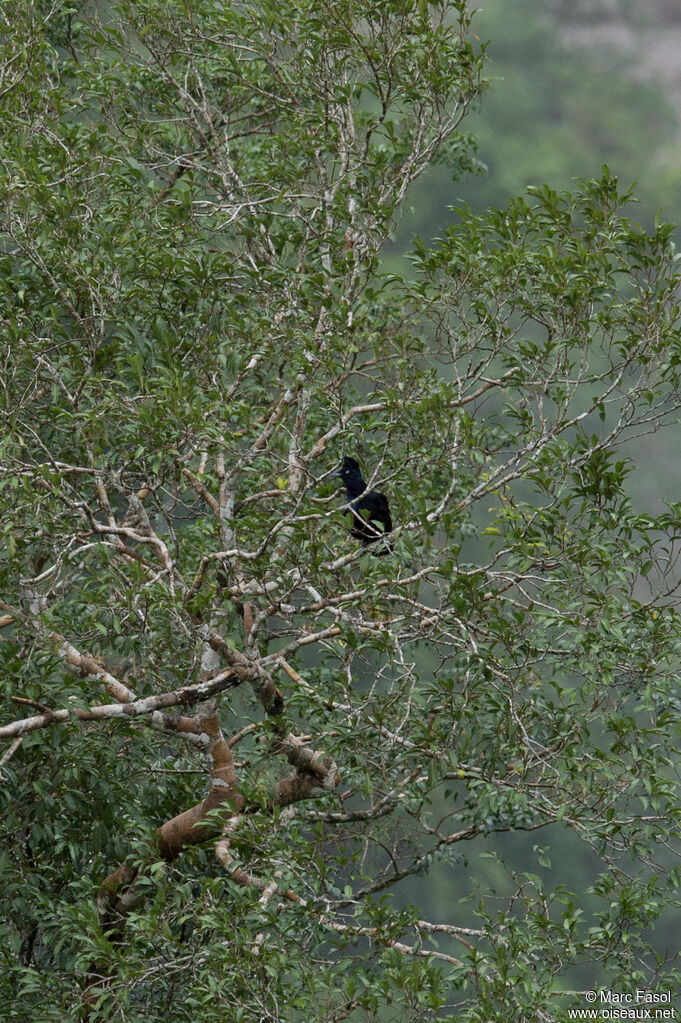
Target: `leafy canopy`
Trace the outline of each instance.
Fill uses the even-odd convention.
[[[13,48],[2,50],[0,298],[4,331],[0,396],[0,657],[3,669],[1,999],[13,1020],[423,1020],[553,1019],[561,990],[582,986],[670,988],[676,977],[669,907],[677,906],[679,696],[675,558],[681,507],[636,508],[628,495],[626,441],[677,420],[679,404],[678,274],[667,225],[644,233],[622,215],[628,198],[608,172],[564,195],[544,187],[480,217],[464,212],[433,249],[417,245],[410,279],[382,273],[380,257],[411,184],[436,156],[465,171],[471,144],[459,125],[481,87],[482,58],[464,2],[175,3],[158,0],[49,8],[23,0],[12,11]],[[392,555],[376,558],[349,535],[333,471],[344,453],[359,459],[369,486],[388,495],[395,525]]]

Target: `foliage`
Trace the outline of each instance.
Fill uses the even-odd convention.
[[[381,273],[379,258],[411,183],[444,149],[466,169],[471,147],[458,125],[479,91],[482,62],[464,2],[168,2],[49,8],[22,1],[15,13],[18,60],[5,52],[0,120],[3,353],[0,454],[0,656],[4,678],[0,999],[10,1020],[429,1020],[548,1020],[569,985],[670,988],[677,974],[650,930],[678,900],[679,630],[675,567],[681,508],[671,502],[658,516],[631,505],[623,442],[675,420],[679,406],[678,276],[668,225],[644,233],[621,213],[628,199],[607,169],[568,195],[542,187],[478,218],[466,212],[435,248],[415,251],[413,281]],[[377,558],[348,535],[334,472],[343,453],[359,458],[369,485],[388,495],[395,526],[392,554]],[[547,870],[566,843],[588,850],[594,876],[588,892],[571,890]],[[520,867],[496,851],[494,889],[475,858],[501,835],[529,834]],[[429,908],[424,878],[445,870],[450,897]]]

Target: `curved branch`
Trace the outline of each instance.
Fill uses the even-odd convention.
[[[248,670],[231,667],[206,681],[169,692],[154,695],[125,704],[114,704],[94,706],[87,710],[78,707],[64,708],[28,718],[18,720],[0,728],[0,738],[8,738],[37,730],[49,724],[65,722],[73,718],[86,721],[117,718],[131,718],[152,713],[173,706],[193,704],[230,688],[240,685],[249,674]]]

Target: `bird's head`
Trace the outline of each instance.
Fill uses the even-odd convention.
[[[358,462],[349,456],[345,456],[341,467],[330,475],[342,479],[345,484],[352,483],[353,481],[362,482],[361,470]]]

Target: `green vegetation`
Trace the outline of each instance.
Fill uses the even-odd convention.
[[[413,183],[438,158],[462,175],[473,159],[466,117],[481,94],[484,56],[462,2],[258,0],[142,0],[50,8],[20,0],[12,11],[13,42],[0,55],[0,316],[0,662],[4,697],[0,710],[0,1012],[14,1023],[89,1020],[142,1023],[431,1021],[478,1023],[553,1020],[579,1002],[572,987],[677,990],[680,969],[669,915],[679,913],[679,623],[676,568],[681,505],[642,511],[627,496],[629,439],[663,436],[681,408],[680,277],[667,224],[642,229],[627,218],[631,196],[605,167],[567,193],[542,185],[482,215],[466,213],[432,245],[417,245],[409,278],[385,272],[382,257]],[[345,454],[358,459],[369,485],[390,499],[393,553],[378,558],[348,534],[343,494],[332,474]]]

